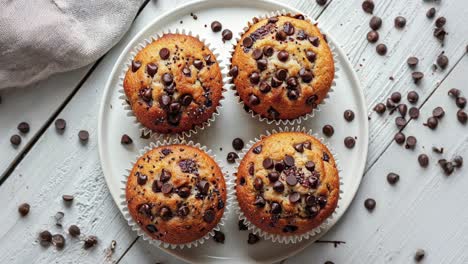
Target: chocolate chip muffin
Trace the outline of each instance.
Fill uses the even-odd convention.
[[[301,15],[293,16],[279,16],[256,20],[242,36],[238,42],[233,54],[229,74],[232,78],[238,94],[240,98],[249,109],[263,117],[272,120],[280,120],[294,119],[312,112],[315,107],[323,101],[331,87],[335,72],[333,56],[325,38],[316,26],[312,24]]]
[[[184,244],[200,239],[213,229],[219,222],[224,212],[227,194],[225,182],[221,169],[212,158],[200,149],[185,145],[170,145],[155,148],[144,154],[135,164],[128,178],[126,188],[126,198],[130,214],[137,224],[152,238],[171,244]]]
[[[123,83],[126,96],[137,119],[142,125],[158,133],[179,133],[190,129],[205,122],[212,117],[220,103],[222,96],[223,86],[220,68],[213,53],[197,38],[181,34],[166,34],[146,46],[135,56],[127,72]]]
[[[303,234],[317,227],[329,217],[335,210],[339,197],[339,181],[338,170],[333,157],[327,147],[314,137],[302,132],[283,132],[268,136],[253,145],[242,160],[238,170],[236,182],[236,195],[241,210],[249,222],[268,233],[287,236]]]

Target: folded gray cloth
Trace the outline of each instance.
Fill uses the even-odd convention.
[[[45,78],[54,73],[68,71],[82,67],[98,59],[117,43],[130,26],[144,0],[0,0],[0,88],[24,86]]]

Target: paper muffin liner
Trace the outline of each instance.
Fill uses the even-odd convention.
[[[302,13],[296,13],[303,15],[305,20],[315,25],[326,38],[332,54],[335,70],[334,77],[330,89],[325,97],[311,112],[294,119],[280,119],[276,120],[263,117],[259,114],[254,112],[249,106],[248,108],[248,112],[253,118],[265,123],[279,125],[287,126],[300,125],[302,122],[314,117],[316,112],[320,112],[322,107],[328,102],[331,95],[334,91],[336,87],[336,83],[339,78],[340,69],[338,65],[338,56],[333,39],[329,37],[329,35],[324,33],[323,29],[318,24],[315,20]],[[262,20],[263,19],[267,19],[271,17],[285,15],[295,15],[295,13],[287,12],[286,10],[282,9],[254,17],[240,33],[230,53],[231,55],[227,71],[231,68],[232,62],[232,57],[235,51],[235,49],[241,38],[249,29],[254,24],[256,19]],[[236,90],[233,78],[226,74],[226,79],[224,83],[229,85],[230,89],[235,91],[235,95],[237,98],[238,103],[244,110],[246,106]]]
[[[136,45],[133,49],[127,56],[125,60],[125,66],[119,76],[119,84],[118,93],[120,94],[119,99],[121,99],[123,107],[126,111],[126,115],[133,118],[133,123],[140,129],[141,133],[151,138],[173,139],[177,138],[181,139],[189,137],[193,134],[196,134],[208,127],[214,122],[222,107],[222,103],[225,99],[224,94],[226,92],[224,79],[225,81],[227,74],[227,70],[223,62],[219,53],[217,53],[216,49],[213,47],[198,35],[194,35],[191,31],[187,31],[184,29],[177,29],[174,30],[168,29],[155,34]],[[211,117],[201,124],[197,125],[189,130],[176,133],[162,133],[151,130],[139,122],[133,111],[125,93],[123,85],[126,73],[131,66],[133,58],[144,48],[148,45],[165,35],[166,34],[181,34],[194,37],[201,41],[214,55],[219,66],[222,77],[222,94],[219,103]]]
[[[214,235],[214,231],[218,231],[225,225],[234,197],[232,183],[226,179],[225,170],[220,164],[222,164],[213,153],[212,150],[198,143],[177,138],[170,138],[163,141],[152,142],[139,151],[134,160],[129,164],[130,166],[123,175],[121,183],[121,188],[120,203],[123,208],[123,213],[124,217],[133,231],[135,231],[138,235],[151,244],[161,247],[174,249],[178,248],[179,249],[195,247],[204,243]],[[150,237],[135,221],[130,214],[126,198],[126,186],[128,178],[135,164],[141,156],[142,156],[147,152],[155,148],[163,146],[173,145],[178,144],[186,145],[197,148],[203,151],[207,154],[217,163],[221,170],[226,186],[226,200],[223,215],[215,227],[202,237],[192,242],[181,244],[172,244]]]
[[[253,145],[265,137],[275,134],[285,132],[303,132],[318,139],[323,144],[328,148],[334,158],[339,177],[339,195],[337,205],[333,213],[318,226],[305,233],[297,235],[281,235],[269,233],[261,229],[248,220],[244,214],[237,201],[236,188],[236,177],[230,178],[230,186],[233,188],[234,198],[231,203],[234,211],[238,214],[238,219],[244,221],[244,224],[247,226],[248,230],[267,240],[275,242],[287,244],[292,243],[297,243],[310,238],[322,232],[331,224],[331,220],[337,215],[336,210],[340,207],[343,190],[343,183],[339,161],[336,154],[329,145],[322,137],[319,137],[317,133],[313,133],[309,128],[309,130],[304,127],[298,126],[296,127],[287,127],[270,130],[268,130],[263,134],[247,143],[236,162],[235,168],[236,174],[237,172],[241,161]]]

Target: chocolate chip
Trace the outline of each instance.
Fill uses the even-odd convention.
[[[183,217],[188,215],[190,211],[189,207],[187,206],[181,206],[177,211],[177,213],[178,215]]]
[[[260,145],[256,146],[255,149],[254,147],[252,151],[254,152],[252,153],[259,154],[262,152],[262,145]]]
[[[379,103],[372,109],[376,112],[380,114],[382,114],[386,111],[386,107],[383,103]]]
[[[452,174],[454,170],[454,166],[453,166],[452,162],[448,162],[448,161],[444,159],[440,159],[438,162],[439,166],[442,168],[446,175],[450,175]]]
[[[181,109],[181,105],[179,103],[175,102],[169,105],[168,112],[172,114],[177,114],[180,110]]]
[[[30,127],[28,123],[24,122],[22,122],[18,124],[17,129],[22,133],[28,133],[30,131]]]
[[[319,41],[320,42],[319,38],[315,36],[309,36],[308,39],[311,44],[316,47],[320,46],[319,45]]]
[[[168,220],[171,218],[172,218],[172,214],[171,210],[167,207],[162,207],[159,213],[162,219],[167,221]]]
[[[280,174],[278,172],[274,171],[273,172],[269,172],[268,175],[269,181],[272,182],[276,182],[279,178]]]
[[[186,76],[190,77],[191,76],[191,72],[189,68],[188,67],[184,67],[182,70],[182,73]]]
[[[121,140],[121,144],[123,145],[127,145],[132,144],[133,140],[126,134],[124,134],[123,136],[122,134]]]
[[[457,118],[460,123],[465,124],[467,123],[468,116],[466,112],[461,109],[457,111]]]
[[[435,37],[441,41],[444,41],[445,37],[447,34],[447,33],[444,28],[435,28],[433,33],[434,37]]]
[[[454,157],[452,162],[453,162],[454,167],[458,168],[462,167],[463,163],[463,157],[459,156],[456,156]]]
[[[218,21],[213,21],[211,24],[211,28],[213,32],[217,32],[221,31],[222,27],[222,24]]]
[[[438,154],[443,154],[444,150],[443,146],[442,148],[438,148],[434,146],[432,148],[433,152],[437,153]]]
[[[172,192],[173,188],[172,184],[168,183],[164,183],[162,186],[161,190],[163,194],[170,194]]]
[[[264,207],[266,203],[264,198],[261,196],[257,196],[254,202],[254,204],[255,206],[260,208]]]
[[[198,190],[200,193],[205,195],[208,194],[209,188],[210,187],[208,182],[204,180],[201,180],[198,184],[197,186]]]
[[[398,128],[401,128],[405,126],[406,125],[406,121],[405,118],[401,117],[397,117],[395,120],[395,123]]]
[[[222,34],[222,40],[223,42],[228,41],[232,39],[233,35],[232,31],[228,29],[224,29],[226,30],[223,30],[221,34]]]
[[[12,135],[10,138],[10,143],[15,146],[19,145],[21,142],[21,138],[20,136],[15,134],[16,135]]]
[[[326,124],[328,125],[323,126],[322,130],[323,134],[327,136],[328,137],[329,137],[333,136],[334,132],[334,128],[330,125]]]
[[[317,202],[315,196],[311,195],[308,195],[307,197],[306,195],[305,202],[307,206],[312,206],[316,204]]]
[[[438,17],[435,22],[435,26],[438,28],[442,28],[446,23],[446,18],[444,17]]]
[[[410,91],[407,96],[407,100],[412,104],[416,104],[418,101],[419,97],[418,93],[414,91]]]
[[[58,131],[63,131],[66,127],[66,121],[63,119],[57,119],[55,122],[55,126]]]
[[[306,58],[311,62],[315,62],[316,58],[316,53],[312,51],[306,51]]]
[[[73,237],[76,237],[80,235],[81,233],[80,229],[79,227],[75,225],[71,225],[68,230],[69,234]]]
[[[277,70],[275,74],[276,78],[277,78],[282,81],[286,80],[288,72],[288,71],[284,69],[281,69]]]
[[[419,60],[417,57],[409,57],[407,60],[407,64],[411,67],[413,68],[414,67],[418,64]]]
[[[388,183],[392,185],[396,184],[399,180],[400,176],[397,174],[392,172],[387,175],[387,179]]]
[[[288,196],[290,202],[293,203],[298,203],[296,202],[300,201],[301,197],[299,193],[298,192],[294,192],[290,194],[289,197]]]
[[[202,61],[198,59],[195,59],[193,62],[194,67],[200,70],[202,69],[204,65]],[[238,69],[237,66],[233,66],[230,71],[229,73],[230,75],[231,76],[235,78],[236,77],[238,73]]]
[[[344,112],[344,116],[343,114],[345,120],[349,122],[353,121],[355,116],[354,112],[351,110],[345,110]]]
[[[451,88],[448,92],[448,95],[453,97],[456,98],[460,97],[461,93],[461,91],[460,90],[455,88]]]
[[[137,172],[137,182],[139,185],[143,185],[146,184],[146,183],[148,179],[149,178],[145,175]]]
[[[411,107],[409,110],[409,116],[414,119],[417,119],[419,116],[419,109],[415,107]]]
[[[392,98],[388,98],[386,102],[386,104],[387,108],[388,108],[393,110],[395,107],[395,103],[390,99]]]
[[[286,178],[286,180],[287,184],[291,186],[295,186],[297,183],[297,179],[295,175],[288,175]]]
[[[313,95],[311,96],[306,99],[306,103],[307,105],[311,105],[315,107],[316,105],[316,101],[318,100],[318,96],[317,95]]]
[[[220,231],[214,230],[214,234],[213,238],[215,241],[215,242],[224,244],[225,239],[225,235],[224,233]]]
[[[271,87],[267,82],[263,81],[262,81],[259,86],[259,90],[263,93],[267,93],[271,91]]]
[[[399,103],[401,99],[401,93],[399,92],[394,92],[390,95],[392,96],[390,97],[393,102],[395,103]]]
[[[263,181],[258,177],[257,176],[254,180],[253,184],[254,188],[258,191],[262,190],[263,186]]]
[[[252,233],[249,233],[248,238],[248,244],[255,244],[261,239],[258,236]]]
[[[263,167],[266,169],[272,169],[274,165],[274,163],[272,159],[270,158],[265,158],[263,161]]]
[[[166,74],[163,74],[162,78],[163,82],[167,85],[169,85],[173,83],[173,78],[172,74],[168,73],[164,73]]]
[[[350,149],[354,148],[355,144],[355,139],[352,137],[349,136],[345,138],[344,141],[345,146]]]
[[[256,95],[252,94],[251,94],[249,98],[249,104],[251,105],[255,105],[253,106],[260,104],[260,100],[259,99]]]
[[[412,75],[413,80],[415,84],[418,84],[420,81],[424,76],[425,75],[421,72],[413,72]]]
[[[303,153],[304,151],[304,147],[302,143],[297,143],[299,144],[296,144],[293,146],[296,151],[300,153]]]
[[[372,43],[376,43],[378,41],[379,37],[379,35],[377,31],[369,31],[367,34],[367,38],[368,42]]]
[[[278,20],[278,18],[276,17],[271,17],[268,19],[268,23],[273,23],[273,24],[277,22]]]
[[[466,98],[464,97],[459,97],[457,98],[456,99],[456,105],[460,108],[464,108],[466,106],[467,102]]]
[[[147,72],[152,78],[156,74],[158,70],[158,66],[156,64],[152,63],[148,63],[146,67]]]
[[[170,105],[171,101],[171,97],[165,94],[163,94],[159,99],[159,104],[164,108],[168,107]]]
[[[321,6],[324,6],[327,2],[327,0],[316,0],[316,3]]]
[[[158,232],[157,228],[155,228],[157,227],[151,224],[150,224],[146,226],[146,228],[150,233],[154,233]]]
[[[436,9],[433,7],[429,9],[426,13],[426,17],[430,19],[434,18],[434,17],[436,13]]]
[[[242,231],[243,230],[248,230],[247,224],[246,226],[243,220],[239,220],[238,223],[238,229]]]
[[[363,1],[362,5],[362,9],[367,13],[372,14],[375,6],[374,7],[374,2],[371,0],[367,0]]]
[[[252,57],[256,60],[257,60],[261,59],[263,55],[263,51],[262,50],[257,48],[258,49],[253,50],[252,55]]]
[[[381,27],[382,23],[382,19],[380,17],[374,16],[373,16],[370,21],[369,24],[370,28],[374,30],[378,30]]]
[[[163,169],[162,169],[160,177],[161,182],[165,182],[169,181],[172,175],[171,172],[167,171],[169,170]]]
[[[265,46],[263,49],[263,54],[268,57],[272,56],[274,52],[274,51],[273,47],[269,46]]]
[[[230,163],[234,163],[239,157],[236,153],[232,152],[229,152],[227,155],[227,161]]]
[[[299,72],[300,77],[301,77],[303,82],[308,83],[312,80],[314,76],[312,72],[312,71],[309,70],[304,68],[301,68]]]
[[[96,244],[97,246],[98,241],[97,237],[92,235],[91,235],[87,237],[86,237],[84,241],[84,245],[83,248],[85,249],[89,249],[95,246]]]
[[[133,60],[132,62],[131,69],[132,67],[132,72],[136,72],[141,66],[141,61],[137,61]]]
[[[189,187],[185,186],[181,187],[180,187],[177,192],[180,197],[182,198],[186,198],[190,196],[191,189]]]
[[[394,24],[396,28],[401,28],[405,27],[406,23],[406,19],[405,18],[401,16],[397,16],[394,20]]]
[[[273,88],[277,88],[278,87],[282,84],[283,81],[279,80],[276,76],[272,78],[271,81],[271,85]]]
[[[276,192],[281,193],[284,191],[284,185],[281,181],[277,181],[273,184],[273,188]]]
[[[429,117],[424,125],[430,128],[431,129],[436,129],[438,125],[438,120],[434,117]]]
[[[165,60],[169,58],[170,53],[169,49],[166,48],[162,48],[159,52],[159,54],[161,58],[161,59]]]
[[[186,106],[190,105],[193,100],[193,98],[190,94],[186,94],[182,96],[180,102],[181,100],[181,104],[184,106]]]
[[[45,230],[39,233],[39,238],[41,245],[46,246],[52,241],[52,235],[49,231]]]
[[[63,201],[68,202],[70,202],[74,200],[74,196],[72,195],[62,195],[62,197]]]
[[[296,90],[288,90],[287,95],[290,100],[296,100],[299,96],[299,92]]]
[[[376,201],[374,199],[370,198],[369,198],[365,200],[364,205],[367,210],[371,212],[375,209],[376,205]]]
[[[420,154],[418,157],[418,162],[420,165],[420,166],[425,168],[426,167],[429,165],[429,157],[425,154]]]
[[[245,39],[244,37],[242,44],[243,42],[244,47],[247,47],[248,48],[252,46],[253,45],[253,41],[252,38],[248,37],[246,37]]]
[[[53,235],[51,240],[53,245],[59,249],[62,249],[65,245],[65,238],[60,234],[56,234],[54,235]]]
[[[152,191],[155,193],[161,192],[161,190],[163,183],[161,181],[157,180],[155,180],[152,185]]]
[[[22,204],[18,207],[18,211],[23,218],[25,216],[29,213],[30,209],[30,205],[28,203],[24,203]]]
[[[383,56],[384,55],[387,53],[387,47],[386,45],[381,43],[382,44],[378,44],[376,47],[376,50],[378,54]]]
[[[418,262],[422,261],[424,259],[425,255],[425,251],[423,249],[419,249],[415,252],[414,259],[417,263]]]
[[[399,132],[395,134],[394,139],[396,143],[401,145],[402,144],[405,142],[405,135],[403,133]]]
[[[89,134],[88,131],[84,130],[80,130],[82,131],[79,131],[78,135],[81,142],[87,142],[89,138]]]
[[[407,105],[405,104],[399,104],[397,108],[398,108],[398,110],[402,117],[405,117],[407,112]]]
[[[434,108],[432,112],[433,116],[439,119],[441,119],[445,114],[445,112],[442,107],[437,107],[435,108]]]
[[[289,155],[285,155],[284,160],[283,158],[284,164],[288,167],[290,167],[294,166],[295,162],[294,158],[293,157]]]
[[[289,34],[289,36],[294,34],[295,30],[294,26],[289,22],[285,22],[283,26],[283,30],[288,36]]]
[[[417,143],[417,139],[413,136],[408,136],[406,142],[405,148],[408,149],[414,149]]]
[[[257,72],[253,72],[250,76],[250,82],[253,84],[258,84],[260,80],[260,74]]]
[[[283,62],[287,61],[289,57],[289,53],[286,51],[283,50],[281,51],[277,54],[277,58],[281,61]]]
[[[280,214],[282,212],[282,208],[280,204],[276,202],[272,202],[271,205],[271,213],[274,214]]]
[[[447,56],[443,54],[440,54],[437,59],[436,62],[439,67],[443,69],[445,69],[447,66],[449,61]]]
[[[306,169],[312,172],[313,171],[315,170],[315,163],[312,161],[307,161],[305,164]]]

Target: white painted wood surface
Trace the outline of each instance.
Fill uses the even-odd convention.
[[[468,126],[462,126],[456,120],[454,102],[445,94],[449,88],[458,87],[468,97],[466,82],[468,67],[468,57],[465,53],[465,47],[468,43],[468,2],[460,0],[434,2],[395,0],[376,0],[375,14],[383,18],[383,28],[379,30],[380,38],[390,48],[386,57],[376,55],[374,46],[365,40],[370,17],[361,10],[361,0],[333,0],[325,8],[317,6],[313,0],[296,0],[287,2],[319,19],[319,23],[330,33],[343,48],[358,72],[370,110],[376,102],[384,101],[393,91],[400,91],[405,96],[407,91],[416,90],[420,95],[419,106],[423,105],[420,119],[410,122],[403,132],[418,137],[418,145],[415,151],[409,151],[391,142],[396,129],[393,120],[397,115],[380,117],[372,113],[368,165],[368,170],[353,204],[339,223],[323,239],[343,240],[347,243],[334,248],[332,244],[316,244],[285,263],[322,263],[329,260],[339,263],[411,263],[414,250],[424,248],[427,252],[426,263],[468,263],[467,245],[468,212],[462,208],[468,202],[466,166],[447,178],[436,165],[437,155],[429,150],[433,145],[446,147],[445,157],[451,157],[456,153],[468,158]],[[96,143],[97,115],[102,89],[112,66],[120,52],[132,36],[157,15],[184,2],[159,0],[149,2],[127,35],[103,60],[70,101],[58,115],[67,120],[67,128],[64,134],[57,134],[52,124],[43,133],[0,187],[0,199],[4,208],[0,220],[0,263],[182,263],[141,240],[130,230],[117,209],[105,185],[100,166]],[[4,173],[30,139],[45,123],[71,92],[87,70],[83,69],[74,73],[65,74],[45,82],[38,91],[0,91],[4,100],[0,107],[0,174]],[[77,223],[85,234],[96,234],[99,238],[99,246],[89,251],[82,250],[82,242],[67,236],[67,245],[63,251],[40,247],[35,240],[40,229],[49,229],[55,232],[63,231],[53,226],[53,215],[58,211],[65,211],[64,226]],[[438,9],[438,14],[448,17],[447,28],[449,34],[443,48],[432,35],[432,22],[425,17],[426,10],[433,5]],[[12,149],[8,139],[20,121],[29,121],[32,129],[18,149]],[[436,104],[446,108],[446,115],[436,131],[431,131],[422,125]],[[420,86],[413,85],[406,58],[411,55],[419,56],[420,62],[417,69],[426,74]],[[445,71],[432,73],[431,66],[440,51],[445,51],[451,61]],[[425,151],[431,158],[431,166],[422,170],[417,163],[417,154]],[[384,179],[390,170],[401,174],[401,181],[393,188]],[[393,28],[393,18],[401,14],[407,18],[407,26],[402,31]],[[32,205],[30,214],[24,218],[19,217],[16,206],[26,201]],[[377,199],[377,209],[369,214],[362,205],[367,196]],[[85,145],[78,143],[77,132],[86,128],[90,133],[90,141]],[[68,193],[74,194],[76,198],[71,207],[64,206],[60,195]],[[109,254],[108,248],[112,240],[117,240],[117,248],[113,254]]]

